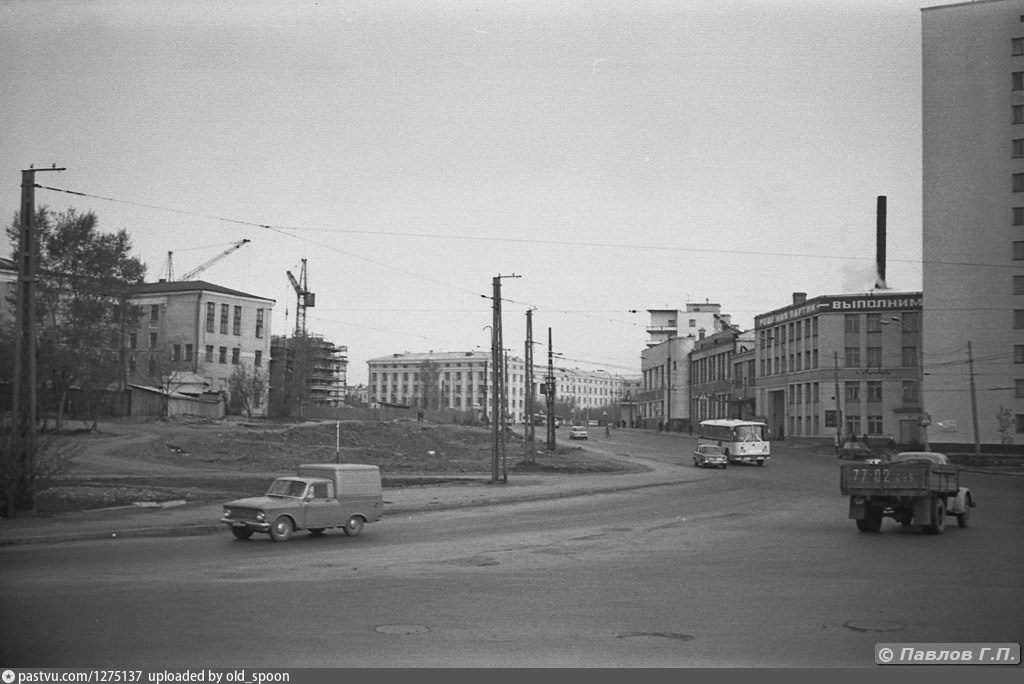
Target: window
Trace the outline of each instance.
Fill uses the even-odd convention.
[[[1011,38],[1012,51],[1012,55],[1017,56],[1024,55],[1024,38]]]
[[[172,361],[181,361],[181,354],[182,348],[180,344],[174,344],[172,348]]]
[[[233,325],[233,335],[237,336],[241,335],[242,315],[242,306],[234,306]]]
[[[255,350],[254,365],[256,367],[261,367],[262,363],[262,351],[258,350],[256,352]]]
[[[1015,158],[1024,157],[1024,139],[1013,139],[1012,141],[1011,156]]]
[[[258,339],[263,337],[264,321],[264,309],[257,309],[256,314],[256,322],[255,335]]]
[[[1024,398],[1024,379],[1015,379],[1015,398]]]
[[[859,415],[848,415],[846,419],[847,434],[862,434],[861,427],[861,419]]]
[[[1013,276],[1013,295],[1024,295],[1024,276]]]
[[[129,349],[137,349],[137,333],[129,333]]]
[[[1024,90],[1024,72],[1018,72],[1012,72],[1011,76],[1012,88],[1013,91],[1017,91]]]
[[[855,368],[860,366],[860,351],[859,347],[847,347],[845,350],[845,367],[851,367]]]
[[[1024,226],[1024,207],[1013,207],[1013,217],[1012,221],[1014,226]]]
[[[1024,329],[1024,310],[1014,310],[1013,315],[1013,329]]]
[[[844,319],[845,333],[859,333],[859,322],[860,318],[859,314],[846,314]]]
[[[225,304],[221,304],[220,325],[220,334],[228,334],[228,328],[229,305]]]
[[[219,347],[218,354],[218,362],[224,365],[227,361],[227,347]]]
[[[860,402],[860,392],[859,394],[860,382],[850,381],[844,383],[845,390],[844,394],[846,401],[849,401]]]
[[[920,330],[920,324],[921,316],[920,312],[903,312],[901,319],[901,329],[905,332],[915,332]]]
[[[1016,124],[1020,123],[1024,123],[1024,105],[1012,105],[1012,123]]]
[[[191,361],[193,357],[193,344],[185,344],[185,361]]]
[[[159,319],[159,305],[150,305],[150,326],[156,325]]]
[[[874,313],[866,315],[866,331],[869,333],[874,333],[881,332],[882,327],[881,322],[881,314]]]
[[[867,421],[868,435],[879,435],[883,434],[883,421],[882,416],[876,415],[869,415]]]
[[[215,304],[209,301],[206,306],[206,332],[212,333],[214,332],[215,318]]]
[[[869,347],[866,349],[867,355],[867,367],[879,369],[882,367],[882,347]]]
[[[1015,193],[1024,192],[1024,173],[1018,173],[1012,175],[1012,191]]]
[[[149,334],[149,349],[155,349],[157,346],[157,341],[158,337],[156,332]]]
[[[694,319],[689,319],[688,323],[688,327],[692,327],[690,328],[696,327],[696,320]]]
[[[904,346],[902,349],[902,367],[914,367],[918,365],[918,351],[916,346]]]
[[[880,381],[867,381],[867,402],[881,402],[883,394],[882,393],[883,383]]]
[[[904,403],[920,403],[919,383],[914,380],[904,380],[902,383],[902,399]]]
[[[214,347],[211,345],[206,345],[205,350],[205,361],[211,363],[214,361]]]
[[[1014,345],[1014,363],[1024,363],[1024,345]]]
[[[231,363],[234,365],[240,365],[240,348],[232,348],[232,358]]]

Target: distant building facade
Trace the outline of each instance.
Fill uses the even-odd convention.
[[[1019,0],[991,0],[933,7],[922,9],[923,217],[924,365],[926,371],[923,401],[930,418],[929,439],[937,450],[971,450],[975,441],[990,448],[1006,440],[1024,443],[1024,21],[1024,3]]]
[[[267,377],[271,345],[271,320],[274,300],[229,289],[203,281],[162,282],[134,285],[129,300],[138,313],[136,325],[127,331],[125,340],[127,384],[185,393],[220,392],[229,395],[229,380],[238,366],[247,366],[249,372],[257,372]],[[265,391],[255,399],[255,413],[265,415],[268,397]]]
[[[886,438],[905,445],[923,445],[921,423],[924,416],[921,398],[922,293],[918,292],[898,293],[879,291],[861,295],[826,295],[808,299],[804,293],[794,293],[791,305],[755,317],[756,404],[758,413],[766,418],[774,439],[794,437],[826,437],[841,434]]]

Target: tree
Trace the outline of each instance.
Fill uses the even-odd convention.
[[[39,396],[48,398],[58,431],[63,429],[63,410],[71,388],[104,389],[118,383],[123,374],[122,338],[132,310],[126,301],[131,287],[144,281],[146,269],[144,264],[130,254],[133,245],[125,229],[111,234],[99,233],[94,212],[78,214],[74,208],[53,215],[45,206],[36,212],[34,232],[38,247],[36,302],[37,312],[37,376],[41,384]],[[17,214],[8,230],[16,262],[20,257],[20,218]]]
[[[267,380],[264,374],[257,369],[244,364],[238,364],[234,369],[228,381],[228,388],[230,395],[229,406],[233,413],[244,411],[249,418],[253,417],[254,410],[262,406],[267,387]]]
[[[999,426],[998,430],[1001,444],[1014,444],[1014,432],[1016,424],[1016,420],[1014,414],[1009,408],[1001,406],[996,413],[996,418]]]
[[[421,406],[426,409],[432,409],[437,410],[441,408],[442,399],[440,381],[441,376],[439,363],[429,360],[424,360],[418,367],[420,395]]]

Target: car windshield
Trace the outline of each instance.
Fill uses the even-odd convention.
[[[306,483],[298,480],[284,479],[278,479],[273,482],[267,492],[267,496],[283,496],[300,498],[304,495],[306,487]]]
[[[721,447],[712,445],[707,445],[699,447],[699,450],[702,454],[713,455],[723,454]]]
[[[927,462],[944,465],[948,465],[948,460],[944,454],[925,452],[905,452],[896,455],[892,460],[895,462]]]

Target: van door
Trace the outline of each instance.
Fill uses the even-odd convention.
[[[313,529],[333,527],[344,523],[342,516],[340,504],[333,494],[333,484],[328,482],[312,483],[310,490],[312,494],[305,502],[304,508],[305,514],[305,523],[301,526],[306,529]]]

